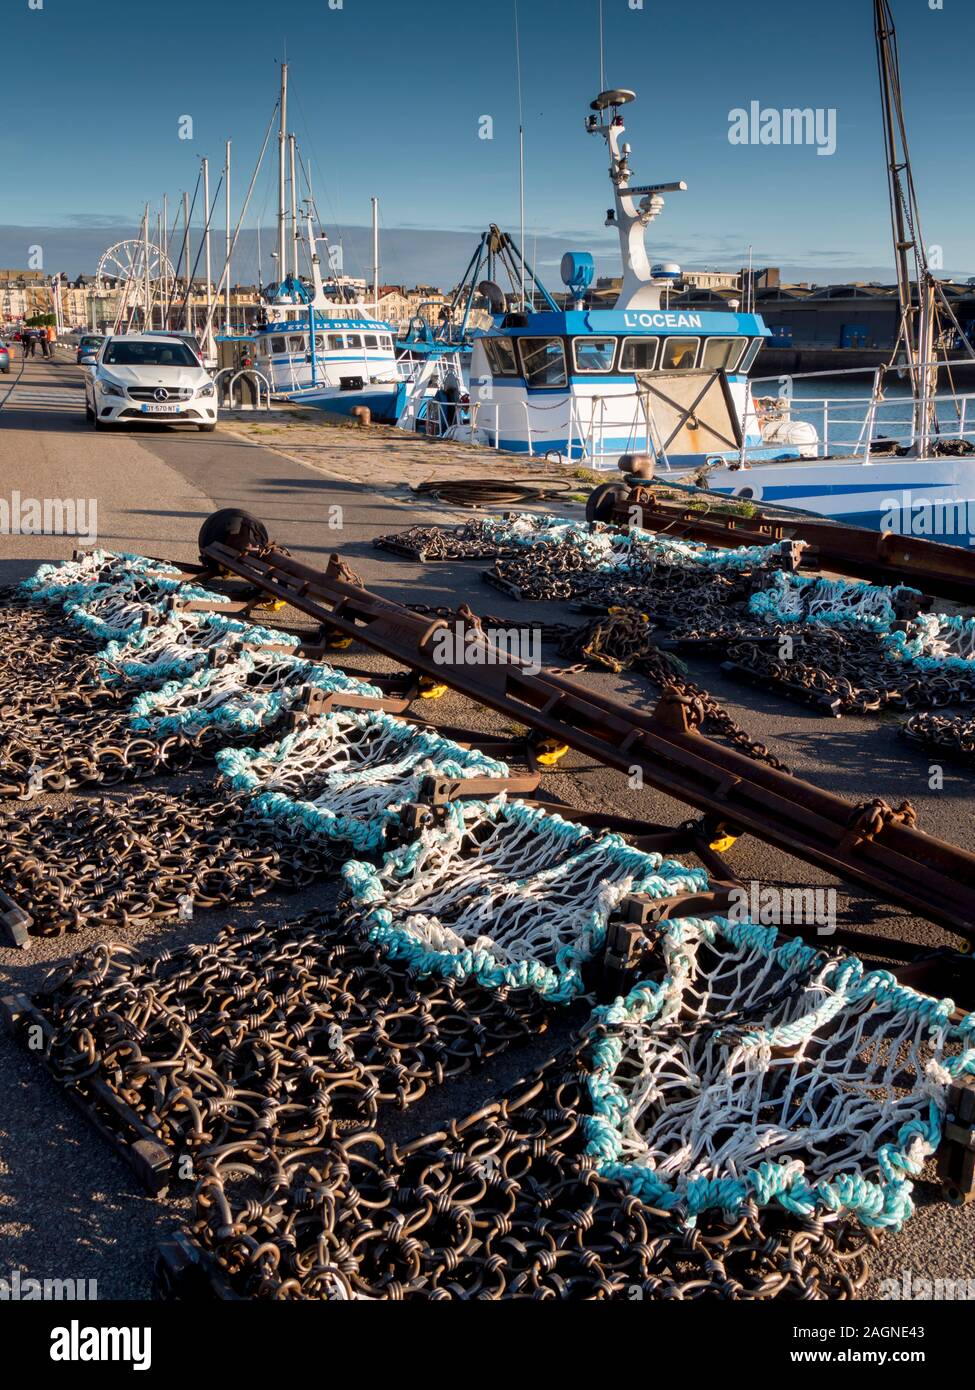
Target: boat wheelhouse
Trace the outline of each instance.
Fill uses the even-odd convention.
[[[451,434],[515,452],[561,457],[597,468],[615,468],[622,454],[650,454],[662,467],[686,471],[715,458],[734,459],[745,445],[755,457],[800,457],[816,449],[815,433],[780,417],[764,421],[751,400],[747,375],[770,332],[756,314],[698,312],[668,307],[669,294],[680,267],[667,263],[650,266],[645,245],[645,230],[664,208],[663,192],[685,190],[684,182],[633,187],[620,108],[634,99],[634,93],[620,89],[603,92],[593,103],[586,130],[604,136],[613,158],[610,173],[616,201],[606,224],[618,228],[624,273],[619,299],[611,311],[585,307],[596,269],[589,253],[568,253],[562,261],[562,278],[568,290],[569,307],[562,311],[545,291],[542,311],[510,312],[498,287],[488,282],[482,288],[496,309],[494,330],[474,341],[470,373],[470,419]]]

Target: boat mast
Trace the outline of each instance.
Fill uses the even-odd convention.
[[[378,213],[379,201],[377,197],[372,197],[371,201],[372,207],[373,261],[372,273],[373,283],[373,312],[374,318],[378,318],[379,308],[379,282],[380,268],[379,245],[379,224]]]
[[[625,125],[619,109],[634,100],[635,93],[627,89],[603,90],[591,104],[592,115],[587,118],[586,129],[591,134],[600,135],[605,139],[611,155],[610,179],[614,189],[615,207],[607,213],[607,226],[615,226],[619,233],[623,271],[623,283],[615,310],[641,309],[658,310],[660,306],[661,285],[654,281],[645,245],[646,229],[664,208],[663,193],[671,191],[686,191],[687,184],[683,181],[637,186],[631,186],[630,146],[623,141]]]
[[[298,222],[297,184],[296,175],[296,138],[293,133],[288,136],[290,173],[291,213],[291,240],[292,244],[291,267],[291,272],[297,282],[299,271],[299,245]]]
[[[212,252],[211,245],[209,181],[209,157],[204,157],[202,161],[203,185],[205,217],[205,264],[207,312],[208,322],[212,313],[213,302],[212,293]],[[209,352],[208,345],[204,344],[204,351]]]
[[[225,333],[228,338],[231,334],[231,269],[232,247],[231,194],[231,164],[232,142],[228,139],[226,143],[225,184],[225,202],[226,236],[225,242],[227,271],[225,293]]]
[[[902,342],[911,381],[914,403],[914,443],[919,454],[927,451],[934,419],[934,397],[937,387],[938,369],[934,359],[937,314],[935,306],[937,284],[929,268],[920,222],[920,213],[913,176],[902,99],[897,38],[889,0],[874,0],[878,69],[880,81],[892,227],[900,309],[900,332],[894,351],[895,356]],[[913,284],[917,285],[917,301],[915,305]]]
[[[278,272],[282,281],[286,278],[287,272],[286,247],[286,168],[288,64],[283,62],[281,69],[279,146],[279,196],[278,219]]]

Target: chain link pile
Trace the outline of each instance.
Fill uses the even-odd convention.
[[[457,527],[414,526],[401,533],[389,534],[376,538],[373,543],[375,547],[423,563],[462,560],[494,559],[500,555],[513,554],[517,548],[514,544],[505,545],[497,540],[493,526],[481,519],[473,519]]]
[[[622,609],[594,620],[564,639],[560,648],[560,655],[583,658],[585,663],[568,668],[567,674],[584,670],[588,664],[604,667],[616,673],[635,670],[660,690],[670,689],[676,692],[686,704],[692,724],[710,737],[719,738],[756,760],[786,773],[791,770],[763,744],[751,737],[710,693],[687,679],[685,666],[671,653],[663,651],[651,641],[653,628],[646,615],[632,609]]]
[[[902,726],[901,733],[909,741],[930,752],[949,755],[960,762],[975,766],[975,715],[960,715],[949,717],[928,711],[916,714]]]

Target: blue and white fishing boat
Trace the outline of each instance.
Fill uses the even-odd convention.
[[[561,309],[543,289],[541,310],[522,302],[513,312],[497,284],[481,285],[495,312],[495,329],[474,341],[470,373],[470,420],[451,431],[452,436],[507,450],[585,463],[594,468],[615,468],[622,454],[649,454],[671,469],[683,471],[715,458],[737,459],[744,444],[755,458],[799,457],[816,449],[815,431],[779,418],[764,428],[750,396],[747,375],[770,331],[756,314],[700,312],[668,305],[679,266],[648,262],[645,230],[664,208],[664,193],[686,189],[683,182],[634,187],[621,108],[634,99],[634,92],[619,89],[602,92],[592,104],[587,131],[605,137],[612,159],[610,174],[616,201],[606,223],[618,228],[624,273],[619,299],[611,310],[585,308],[585,297],[594,280],[594,261],[589,253],[567,253],[561,269],[572,306]]]
[[[310,288],[298,276],[298,214],[295,187],[295,138],[286,131],[288,70],[283,64],[281,77],[279,155],[278,268],[284,277],[266,304],[264,320],[254,333],[254,368],[268,381],[270,394],[314,406],[331,414],[348,415],[364,407],[375,421],[397,423],[408,409],[417,416],[419,402],[444,392],[461,370],[456,348],[443,343],[416,343],[408,355],[397,350],[395,328],[363,304],[346,302],[342,285],[333,279],[325,287],[313,224],[314,208],[310,199],[305,210],[307,252],[311,271]],[[289,149],[292,193],[291,273],[286,273],[287,253],[285,190]],[[378,201],[373,199],[374,282],[378,280]]]

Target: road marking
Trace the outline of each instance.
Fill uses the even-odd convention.
[[[76,409],[84,405],[84,387],[41,387],[19,383],[11,392],[7,405],[8,410],[44,408],[54,410],[62,410],[68,407]]]

